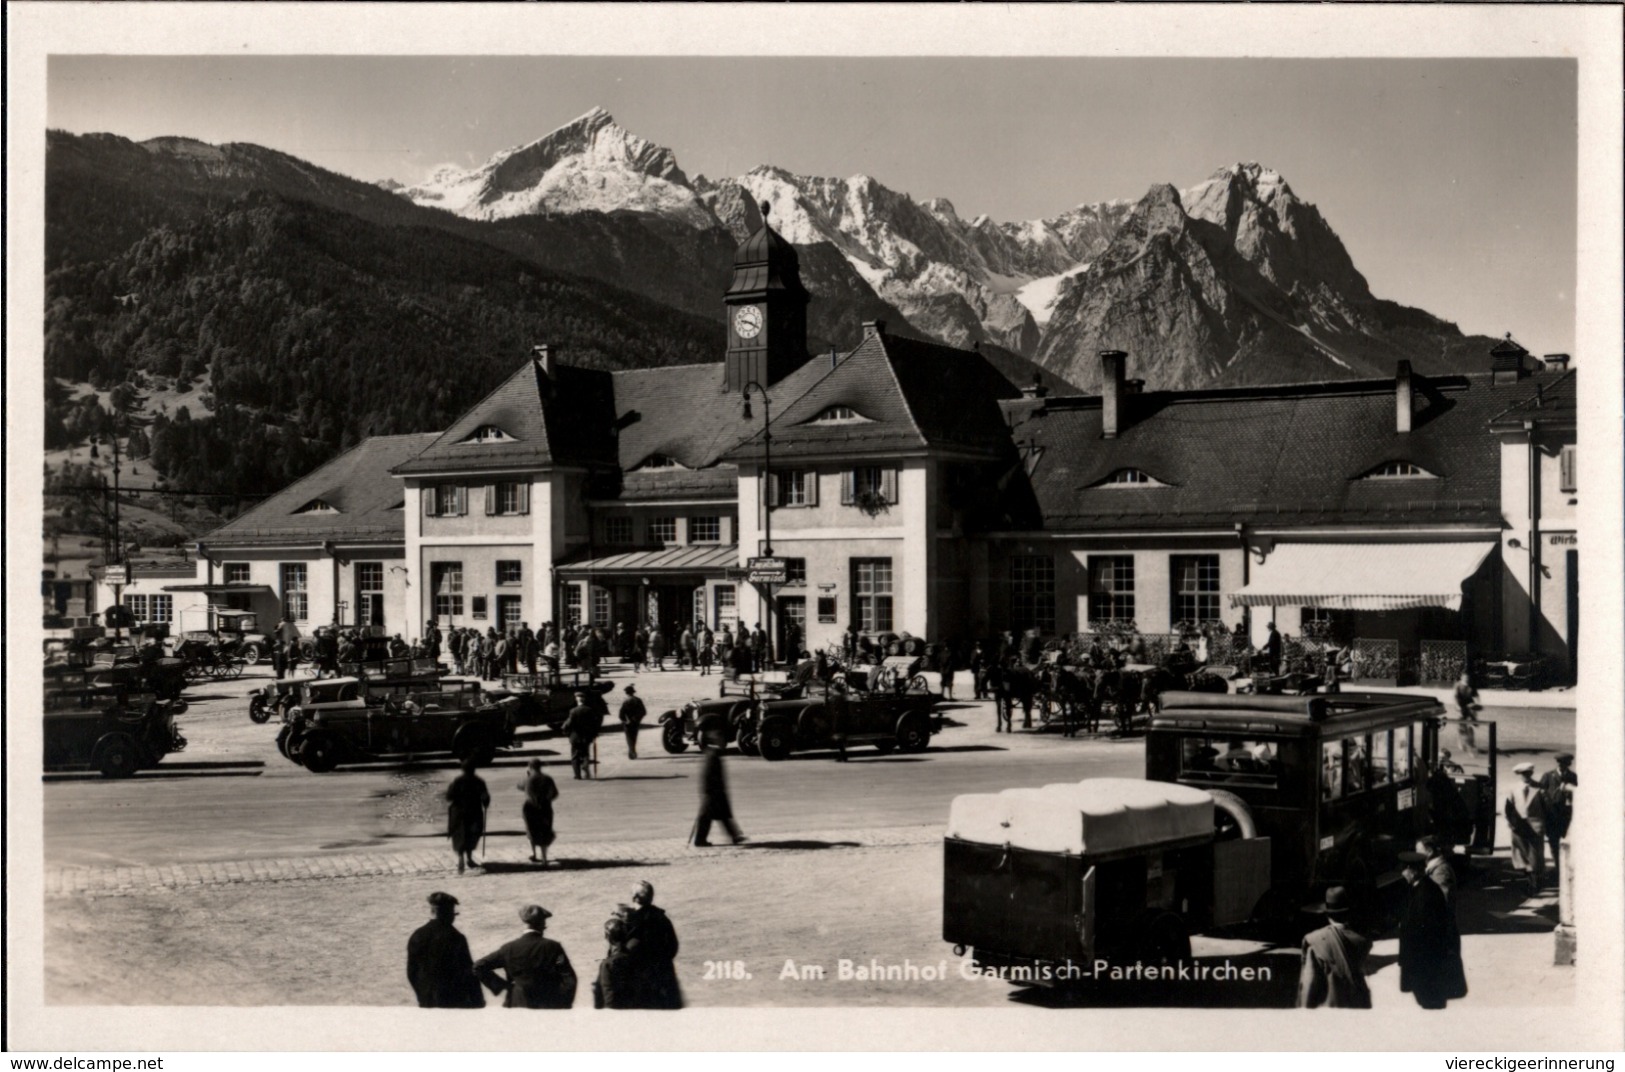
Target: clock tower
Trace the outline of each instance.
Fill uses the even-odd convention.
[[[737,392],[753,381],[766,387],[780,380],[807,361],[806,313],[809,297],[799,276],[799,259],[793,246],[767,224],[769,204],[761,203],[762,225],[736,250],[732,280],[724,298],[728,336],[723,391]]]

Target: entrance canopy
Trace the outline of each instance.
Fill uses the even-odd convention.
[[[707,545],[679,546],[653,550],[627,551],[559,565],[557,572],[560,577],[574,579],[611,577],[632,578],[698,574],[723,576],[726,570],[738,566],[738,549],[736,545]]]
[[[271,586],[263,584],[241,583],[229,584],[181,584],[164,586],[163,592],[199,592],[212,595],[217,594],[254,594],[271,593],[273,590]]]
[[[1251,583],[1230,596],[1231,606],[1301,606],[1362,611],[1388,611],[1433,607],[1461,610],[1463,581],[1473,575],[1496,545],[1491,542],[1354,544],[1303,543],[1278,545],[1262,565],[1253,565]]]

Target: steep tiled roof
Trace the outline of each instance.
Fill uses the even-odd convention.
[[[1577,418],[1577,389],[1576,370],[1567,370],[1556,376],[1537,381],[1540,390],[1530,392],[1495,416],[1492,424],[1498,428],[1530,421],[1546,425],[1573,425]]]
[[[203,538],[205,545],[240,545],[333,539],[374,539],[404,540],[404,514],[397,506],[403,501],[404,487],[390,472],[439,438],[433,433],[371,437],[308,474]],[[336,512],[296,512],[316,498],[334,506]]]
[[[425,450],[395,469],[401,476],[440,472],[517,470],[567,464],[606,463],[612,461],[613,388],[609,373],[566,365],[556,367],[551,377],[541,371],[537,364],[528,360],[515,374],[460,417]],[[469,442],[471,436],[486,426],[498,428],[511,438],[493,442]]]
[[[1028,485],[1014,489],[1020,499],[1030,490],[1045,528],[1108,530],[1272,523],[1493,523],[1499,519],[1499,448],[1487,425],[1495,415],[1530,398],[1547,375],[1495,386],[1487,374],[1419,381],[1412,432],[1396,432],[1394,384],[1389,381],[1132,395],[1125,399],[1125,418],[1117,439],[1101,439],[1101,400],[1097,397],[1055,398],[1040,407],[1025,401],[1004,406],[1015,426],[1012,437],[1028,459]],[[1389,461],[1413,463],[1435,475],[1435,479],[1359,479]],[[1117,470],[1139,469],[1168,487],[1096,486]]]
[[[774,390],[780,408],[775,411],[772,431],[774,456],[870,455],[935,448],[961,448],[996,457],[1009,441],[997,400],[1019,397],[1019,392],[977,353],[877,333],[867,338],[831,370],[816,359],[808,365],[820,366],[821,376],[801,391]],[[755,429],[749,439],[727,455],[736,462],[752,459],[761,451],[760,429]],[[848,407],[864,419],[850,423],[817,423],[817,418],[832,407]],[[787,388],[806,370],[806,366],[783,385]]]

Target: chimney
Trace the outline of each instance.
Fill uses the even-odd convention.
[[[1568,369],[1571,358],[1569,354],[1563,353],[1543,354],[1542,361],[1548,370],[1559,371],[1564,371]]]
[[[863,337],[866,339],[885,335],[886,321],[882,319],[863,322]]]
[[[1413,429],[1414,396],[1412,366],[1408,360],[1401,360],[1397,362],[1395,400],[1395,416],[1396,432],[1401,434],[1408,433]]]
[[[1102,437],[1108,439],[1116,438],[1123,423],[1123,399],[1125,392],[1124,375],[1127,356],[1126,352],[1113,350],[1100,351],[1102,367]]]
[[[1021,389],[1023,396],[1030,399],[1041,399],[1047,396],[1048,390],[1043,383],[1041,373],[1034,372],[1031,384]]]
[[[549,345],[543,344],[531,347],[533,359],[540,371],[551,380],[555,371],[554,360]]]

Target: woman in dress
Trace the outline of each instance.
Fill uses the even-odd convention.
[[[529,761],[525,778],[517,787],[524,793],[523,817],[531,849],[531,860],[536,863],[538,848],[541,854],[540,861],[545,867],[547,861],[547,848],[555,841],[553,802],[559,795],[555,781],[544,772],[539,758]]]
[[[448,835],[458,856],[458,870],[461,874],[467,866],[476,866],[472,856],[485,832],[485,818],[490,799],[486,784],[475,772],[478,766],[472,758],[463,762],[463,773],[453,780],[445,794],[448,805]]]

